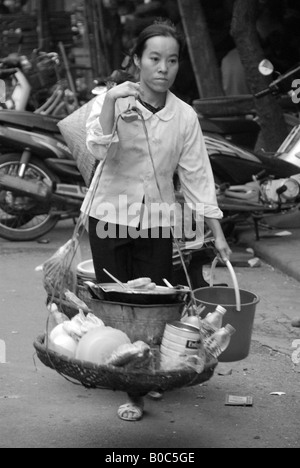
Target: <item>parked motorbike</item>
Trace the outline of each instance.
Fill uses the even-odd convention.
[[[217,135],[236,145],[251,151],[255,151],[261,130],[255,106],[255,100],[253,95],[242,95],[240,96],[233,96],[201,99],[194,101],[193,106],[197,112],[202,129],[205,135],[212,137]],[[300,109],[298,104],[292,102],[288,94],[291,88],[291,78],[299,72],[300,68],[292,70],[275,80],[276,86],[276,91],[274,94],[278,97],[278,101],[284,111],[284,115],[287,126],[290,131],[299,124],[299,115]]]
[[[82,203],[87,192],[87,188],[69,149],[66,144],[58,128],[59,119],[48,115],[47,109],[52,109],[57,104],[61,109],[61,99],[55,94],[37,113],[0,111],[0,237],[13,241],[30,241],[39,238],[54,228],[58,221],[65,219],[78,217]],[[113,75],[111,79],[122,79]],[[95,87],[95,95],[99,93]]]
[[[6,90],[5,91],[6,96],[2,103],[2,107],[8,109],[13,109],[17,111],[22,111],[26,109],[28,104],[32,88],[26,76],[23,71],[23,58],[13,55],[0,60],[0,77],[5,83]],[[9,93],[9,89],[12,91]]]
[[[232,185],[239,185],[244,184],[252,180],[252,176],[259,173],[263,170],[269,175],[277,179],[284,178],[288,178],[299,173],[300,169],[300,158],[298,157],[300,152],[300,126],[298,121],[298,125],[293,128],[289,135],[276,154],[262,153],[257,153],[251,152],[228,141],[217,134],[204,134],[206,143],[217,184],[228,183]],[[258,94],[255,98],[261,98],[267,93],[271,93],[276,95],[282,91],[281,84],[299,73],[300,67],[298,66],[285,75],[281,76],[269,85],[269,87]]]
[[[0,78],[6,80],[7,96],[7,100],[3,108],[19,111],[30,111],[47,115],[51,115],[62,118],[70,114],[79,107],[76,91],[69,83],[73,79],[65,77],[65,72],[58,54],[53,52],[48,53],[37,50],[35,50],[30,58],[16,54],[12,54],[4,59],[0,59]]]
[[[275,216],[281,215],[286,219],[292,214],[296,213],[298,218],[300,207],[300,173],[287,179],[275,179],[268,176],[263,172],[253,177],[252,181],[246,184],[237,186],[231,186],[227,184],[220,185],[217,191],[218,203],[224,214],[222,222],[224,231],[227,236],[232,235],[237,225],[246,223],[250,218],[253,221],[257,240],[260,240],[260,224],[264,223],[266,227],[269,220],[274,220]]]
[[[11,241],[29,241],[39,238],[54,228],[59,220],[77,217],[87,189],[81,175],[71,154],[61,135],[57,125],[58,119],[28,112],[15,112],[3,110],[0,113],[1,154],[0,159],[0,236]]]

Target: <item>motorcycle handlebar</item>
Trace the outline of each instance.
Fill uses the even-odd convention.
[[[268,89],[263,90],[256,94],[255,93],[255,98],[261,98],[266,96],[272,93],[272,90],[270,88],[266,88]]]
[[[284,194],[288,189],[289,188],[285,185],[284,185],[278,189],[277,192],[277,193],[279,196]]]
[[[281,76],[276,80],[271,83],[268,88],[263,90],[256,94],[255,95],[256,98],[261,98],[273,93],[280,93],[279,85],[285,81],[286,80],[290,78],[295,74],[300,72],[300,66],[297,66],[297,67],[291,70],[285,74]]]

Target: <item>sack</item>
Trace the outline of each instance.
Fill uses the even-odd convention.
[[[91,154],[87,148],[86,141],[87,138],[86,123],[91,113],[94,103],[97,98],[94,98],[86,104],[58,123],[58,126],[70,150],[80,172],[87,186],[89,187],[95,172],[98,162],[95,157]]]

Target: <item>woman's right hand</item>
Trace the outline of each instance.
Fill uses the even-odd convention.
[[[115,101],[120,98],[126,98],[132,96],[136,99],[137,99],[142,95],[142,91],[140,85],[140,84],[128,81],[118,85],[117,85],[110,89],[107,94],[108,97]]]
[[[118,98],[127,98],[132,96],[135,100],[143,93],[141,89],[140,84],[128,81],[127,81],[110,89],[106,94],[103,106],[100,117],[100,124],[104,135],[110,135],[114,127],[115,119],[115,104]]]

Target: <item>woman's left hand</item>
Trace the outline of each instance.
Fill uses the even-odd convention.
[[[226,263],[230,259],[232,252],[228,244],[221,225],[219,220],[212,218],[205,218],[206,222],[212,231],[215,239],[215,247],[219,254],[221,259]]]
[[[221,236],[215,239],[215,246],[222,260],[226,263],[230,258],[232,254],[232,251],[227,242],[225,236]]]

